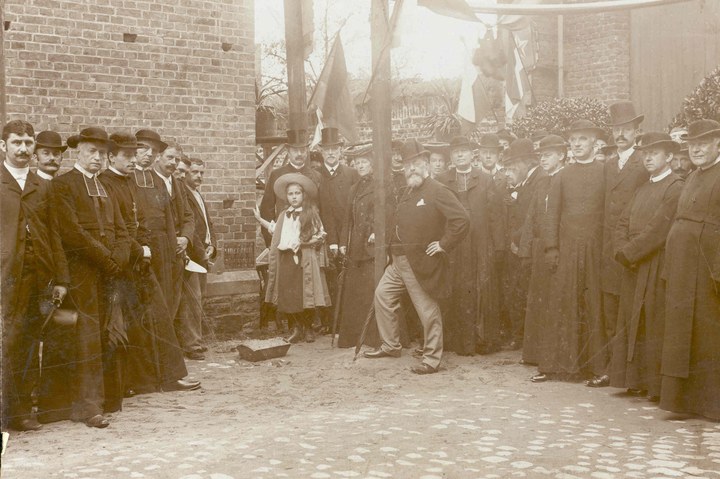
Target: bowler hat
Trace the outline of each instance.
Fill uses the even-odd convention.
[[[517,139],[517,136],[507,129],[502,129],[497,132],[498,139],[507,140],[505,141],[511,142]]]
[[[287,130],[287,139],[288,137],[287,146],[292,147],[298,148],[307,147],[310,143],[308,138],[307,131],[303,129],[299,130]]]
[[[36,147],[43,147],[48,148],[59,149],[63,152],[69,147],[63,144],[61,137],[57,132],[51,131],[44,131],[37,134],[36,139]]]
[[[611,119],[610,126],[616,126],[632,122],[636,122],[639,123],[643,121],[645,115],[637,115],[633,103],[630,101],[620,101],[609,106],[609,114]]]
[[[400,154],[402,158],[403,162],[414,160],[414,159],[423,155],[429,155],[430,152],[419,142],[415,139],[410,139],[404,143],[400,150]]]
[[[147,143],[151,145],[159,152],[163,151],[168,147],[167,143],[163,142],[159,134],[152,130],[146,129],[141,129],[136,132],[135,136],[138,142],[142,142]]]
[[[450,153],[450,144],[442,142],[430,142],[423,145],[430,153],[435,153],[443,155],[447,159]]]
[[[669,134],[658,132],[648,132],[641,135],[636,142],[635,150],[641,150],[648,149],[652,147],[661,147],[672,153],[677,152],[680,148],[680,144],[672,140]]]
[[[107,133],[101,127],[91,127],[83,129],[78,135],[70,136],[67,140],[67,145],[72,148],[77,148],[78,144],[83,141],[92,141],[101,142],[110,145]]]
[[[604,130],[591,121],[585,119],[581,119],[573,122],[570,126],[567,132],[569,134],[578,131],[591,131],[599,136],[605,133]]]
[[[316,185],[312,179],[300,173],[288,173],[279,177],[274,184],[273,187],[276,197],[281,198],[285,198],[287,193],[287,187],[291,184],[299,184],[307,196],[311,198],[317,197],[318,190]]]
[[[466,148],[472,150],[473,146],[469,139],[463,136],[456,136],[451,139],[449,146],[450,151],[460,148]]]
[[[321,130],[321,137],[320,146],[335,146],[340,145],[344,142],[339,138],[339,129],[332,127],[328,127]]]
[[[565,140],[561,137],[557,135],[550,134],[542,138],[539,142],[538,147],[534,150],[537,152],[553,149],[560,149],[565,151],[567,147]]]
[[[535,159],[537,156],[533,148],[533,142],[529,139],[519,139],[512,142],[509,147],[505,152],[501,160],[501,164],[506,165],[528,158]]]
[[[698,139],[702,137],[711,135],[716,136],[720,136],[720,123],[716,121],[707,119],[702,119],[690,123],[688,127],[688,133],[682,136],[681,138],[686,141]]]
[[[482,135],[478,144],[479,148],[491,149],[495,149],[499,150],[503,149],[503,148],[499,141],[499,135],[493,134],[485,134]]]
[[[113,147],[117,149],[138,149],[138,144],[135,136],[124,134],[119,134],[115,133],[110,135],[109,139],[113,143]]]

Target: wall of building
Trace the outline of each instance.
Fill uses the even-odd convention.
[[[218,234],[220,257],[216,265],[217,272],[235,270],[254,265],[254,244],[256,225],[251,212],[255,202],[254,157],[254,93],[255,61],[253,0],[5,0],[4,15],[11,27],[5,32],[3,52],[6,66],[8,119],[22,118],[31,122],[37,130],[54,129],[65,138],[87,126],[99,125],[111,132],[153,128],[165,138],[179,142],[188,156],[202,158],[206,163],[205,184],[201,187]],[[68,149],[66,165],[72,165],[73,151]]]

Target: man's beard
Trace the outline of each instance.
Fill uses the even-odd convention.
[[[406,177],[406,183],[408,187],[412,188],[416,188],[420,186],[423,182],[423,178],[420,174],[416,173],[411,174],[413,175],[407,176]]]

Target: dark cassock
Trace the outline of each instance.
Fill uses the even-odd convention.
[[[138,186],[134,174],[126,176],[109,168],[98,176],[107,187],[109,194],[115,197],[131,238],[131,263],[120,276],[121,284],[123,288],[123,309],[126,315],[127,332],[128,336],[127,357],[124,374],[124,389],[140,393],[155,392],[159,390],[161,385],[174,382],[186,376],[187,371],[182,352],[175,333],[172,317],[165,301],[163,293],[148,260],[143,260],[142,246],[150,247],[152,243],[144,208],[138,208],[136,196]]]
[[[519,256],[523,262],[530,262],[530,273],[527,294],[526,315],[525,313],[522,359],[526,364],[539,364],[544,334],[553,332],[557,329],[551,323],[554,318],[550,318],[547,313],[548,303],[553,275],[545,260],[545,251],[544,226],[547,220],[547,206],[552,180],[560,170],[539,179],[533,200],[529,206],[519,245]]]
[[[340,308],[340,319],[338,327],[338,347],[342,348],[355,346],[361,334],[364,323],[372,303],[375,284],[374,260],[375,256],[375,244],[367,241],[374,233],[374,219],[375,181],[372,173],[362,177],[351,188],[347,216],[341,235],[341,246],[347,246],[344,268],[346,269]],[[365,339],[365,344],[375,348],[380,344],[376,326],[373,321],[372,327]]]
[[[500,349],[499,283],[494,273],[496,242],[502,239],[502,223],[498,224],[492,214],[493,206],[497,201],[501,201],[495,194],[492,179],[475,168],[464,174],[452,169],[440,176],[437,180],[454,192],[462,205],[468,211],[470,219],[470,232],[449,255],[452,287],[452,294],[443,309],[447,314],[443,316],[446,349],[462,355],[471,355],[475,353],[485,353]]]
[[[669,232],[666,247],[664,276],[667,282],[665,332],[661,372],[662,380],[660,408],[674,412],[696,414],[715,420],[720,418],[720,317],[720,156],[707,167],[700,167],[689,175],[679,200],[675,220]],[[700,120],[688,126],[688,136],[702,135],[704,130],[714,130],[716,135],[720,135],[720,124],[711,120]]]
[[[618,221],[614,238],[615,256],[625,263],[621,282],[619,312],[615,335],[611,340],[610,386],[645,391],[649,397],[659,397],[661,381],[660,370],[664,336],[665,282],[661,277],[665,254],[665,243],[672,223],[683,186],[683,180],[668,169],[665,175],[660,178],[652,178],[640,187]]]
[[[547,315],[556,321],[553,330],[545,339],[538,366],[540,373],[562,375],[603,374],[607,364],[595,354],[604,348],[604,334],[600,334],[602,311],[601,306],[600,271],[604,201],[604,169],[602,164],[591,161],[567,165],[553,178],[548,198],[544,237],[546,253],[551,250],[557,250],[559,258],[555,277],[550,287]]]
[[[41,338],[41,328],[48,310],[54,285],[67,286],[70,280],[66,259],[56,230],[51,227],[49,212],[53,205],[48,196],[49,183],[41,179],[27,168],[13,170],[19,178],[25,177],[22,188],[4,161],[0,166],[0,179],[2,186],[0,193],[1,256],[3,341],[2,348],[2,418],[3,430],[9,422],[12,427],[22,426],[22,422],[31,419],[32,402],[31,392],[38,378],[38,345]]]
[[[42,384],[40,390],[38,419],[41,423],[67,419],[85,421],[103,413],[106,407],[118,410],[123,398],[117,388],[108,387],[107,391],[114,396],[107,396],[104,378],[103,357],[108,346],[123,344],[127,341],[122,315],[116,307],[117,291],[113,289],[115,276],[129,263],[130,248],[128,234],[116,203],[95,175],[83,170],[76,164],[74,168],[49,183],[53,205],[52,210],[68,263],[70,274],[69,292],[63,306],[78,311],[77,323],[72,333],[50,325],[44,348]]]

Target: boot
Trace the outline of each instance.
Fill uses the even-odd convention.
[[[312,326],[312,319],[311,319],[307,321],[305,329],[305,342],[310,343],[314,342],[315,340],[315,333]]]
[[[292,333],[288,339],[288,342],[295,344],[301,342],[305,337],[304,331],[302,326],[299,321],[295,321],[292,329]]]

